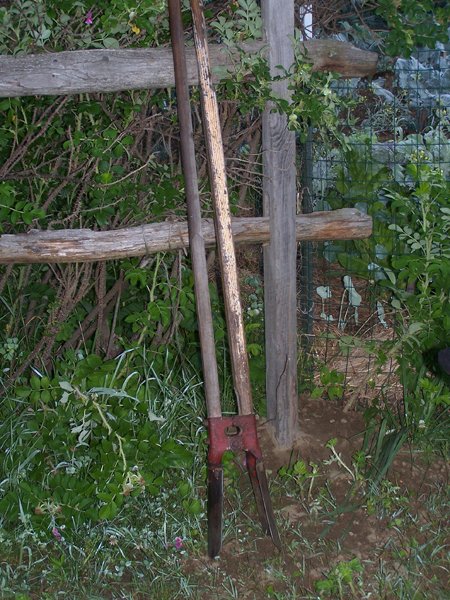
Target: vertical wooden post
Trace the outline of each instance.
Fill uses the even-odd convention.
[[[276,438],[281,447],[290,447],[295,438],[297,430],[297,327],[296,292],[296,239],[295,232],[296,198],[295,134],[287,130],[287,120],[285,116],[270,112],[270,105],[263,114],[263,201],[264,215],[270,217],[271,242],[264,250],[265,316],[266,362],[267,369],[266,388],[268,417],[273,425]],[[269,64],[272,75],[280,75],[279,65],[289,70],[294,61],[293,43],[294,25],[294,0],[262,0],[263,23],[268,49]],[[289,100],[288,81],[274,82],[273,91],[278,96]]]

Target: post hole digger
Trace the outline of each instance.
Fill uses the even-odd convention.
[[[281,544],[275,521],[257,434],[255,416],[253,412],[249,372],[235,253],[232,235],[224,156],[216,96],[211,79],[205,21],[200,0],[191,0],[195,44],[199,75],[203,127],[206,141],[211,186],[215,217],[215,229],[223,288],[225,311],[234,387],[237,399],[238,415],[222,417],[212,317],[204,243],[201,224],[201,215],[187,74],[180,0],[169,0],[169,15],[175,74],[177,102],[181,136],[181,154],[186,190],[189,233],[194,279],[207,411],[208,443],[208,555],[213,558],[219,554],[222,546],[223,490],[222,456],[228,450],[245,452],[246,464],[263,530],[279,549]]]

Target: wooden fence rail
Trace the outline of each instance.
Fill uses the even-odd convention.
[[[28,233],[0,235],[0,264],[25,263],[58,263],[87,262],[144,256],[157,252],[188,248],[189,244],[187,222],[167,221],[111,231],[95,231],[88,229],[71,229],[48,231],[32,230]],[[324,241],[329,240],[360,239],[370,236],[372,229],[372,218],[354,209],[349,208],[326,212],[320,212],[296,216],[296,240]],[[235,218],[232,223],[233,237],[236,244],[270,243],[270,218],[261,217],[253,218]],[[202,223],[206,247],[215,247],[214,225],[212,219],[204,219]]]
[[[0,56],[0,97],[14,97],[32,95],[62,95],[95,92],[115,92],[130,89],[153,89],[171,87],[175,85],[172,52],[170,46],[146,49],[101,49],[70,51],[19,56]],[[349,43],[330,40],[310,40],[304,42],[305,54],[314,66],[314,70],[327,71],[334,71],[345,76],[357,77],[373,75],[377,70],[378,54],[359,49]],[[213,70],[217,77],[223,76],[228,68],[232,70],[240,61],[239,56],[232,54],[224,45],[210,44],[210,51]],[[194,48],[187,48],[188,80],[190,85],[198,85],[198,76]],[[247,54],[266,53],[267,42],[256,41],[242,46],[242,50]]]

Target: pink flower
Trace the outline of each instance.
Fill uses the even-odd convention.
[[[62,540],[62,536],[58,529],[55,527],[52,528],[52,533],[54,537],[55,537],[57,541],[61,541]]]
[[[88,25],[92,25],[93,23],[92,9],[91,11],[90,9],[87,13],[85,18],[84,23]]]
[[[174,545],[176,549],[177,550],[181,550],[183,546],[183,541],[181,537],[176,537],[175,540]]]

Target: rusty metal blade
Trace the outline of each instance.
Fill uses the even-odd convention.
[[[262,460],[257,460],[253,454],[246,452],[246,458],[247,468],[252,486],[256,504],[262,527],[265,534],[270,536],[275,546],[281,550],[282,546],[276,523],[269,491],[265,469]]]
[[[222,543],[223,498],[223,470],[222,466],[212,465],[208,465],[208,502],[207,506],[208,528],[208,554],[210,558],[214,558],[220,554]]]

